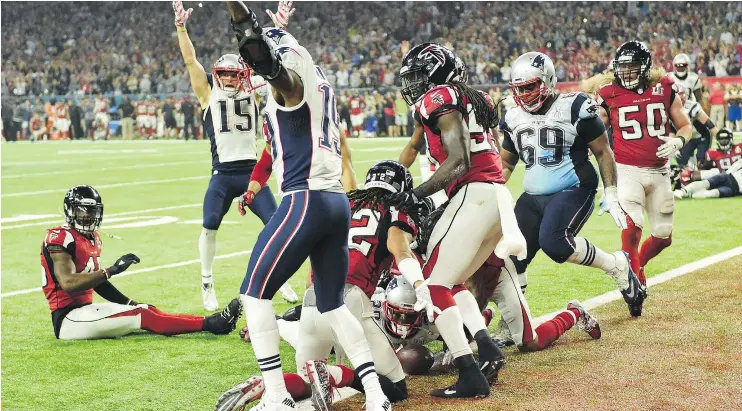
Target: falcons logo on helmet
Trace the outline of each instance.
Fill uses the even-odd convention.
[[[444,64],[445,64],[445,57],[442,50],[439,46],[431,44],[422,50],[418,55],[419,58],[424,59],[433,59],[436,61],[433,67],[428,70],[432,73],[436,69]]]

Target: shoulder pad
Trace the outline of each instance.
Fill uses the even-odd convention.
[[[424,95],[420,103],[419,110],[421,116],[426,119],[435,113],[436,114],[441,114],[453,109],[460,103],[458,93],[451,85],[441,85],[432,88]]]
[[[589,119],[594,118],[598,116],[598,106],[597,102],[589,97],[590,96],[585,95],[585,100],[580,107],[579,116],[580,119]]]
[[[74,242],[74,237],[70,231],[62,227],[57,227],[47,230],[47,234],[44,241],[46,245],[58,245],[67,248],[70,244]]]

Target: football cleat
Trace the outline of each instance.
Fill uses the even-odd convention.
[[[219,305],[215,294],[214,283],[210,282],[211,283],[202,283],[202,296],[204,309],[207,311],[214,311],[218,310]]]
[[[391,411],[392,407],[391,402],[385,396],[380,399],[376,400],[367,400],[365,404],[365,411]]]
[[[288,396],[278,401],[273,401],[266,398],[263,398],[260,403],[250,409],[250,411],[288,411],[295,410],[296,406],[294,400]]]
[[[497,347],[501,349],[505,347],[514,345],[515,344],[510,331],[506,323],[502,317],[501,317],[498,323],[498,327],[492,335],[494,343]]]
[[[223,394],[219,399],[215,409],[217,411],[231,411],[236,410],[243,411],[248,403],[255,401],[261,398],[265,390],[265,388],[262,377],[258,376],[254,376],[232,388]]]
[[[312,390],[311,401],[316,411],[332,411],[332,385],[328,370],[327,369],[327,365],[324,361],[316,360],[306,362],[306,370]]]
[[[436,389],[431,392],[431,396],[442,398],[483,398],[489,396],[490,392],[490,384],[480,370],[473,361],[473,356],[466,355],[461,357],[456,358],[454,362],[459,370],[459,377],[455,384],[444,389]],[[465,365],[462,363],[470,363]]]
[[[480,370],[487,380],[490,385],[494,385],[498,379],[499,372],[505,365],[506,361],[504,357],[500,357],[492,360],[487,360],[483,361],[481,357],[480,359],[479,366]]]
[[[678,199],[690,198],[690,194],[683,186],[683,188],[676,190],[675,189],[673,193],[675,198]]]
[[[239,299],[235,298],[221,311],[204,318],[204,331],[208,331],[214,334],[221,335],[228,334],[236,328],[236,324],[240,317],[242,310],[242,306]]]
[[[602,334],[601,331],[600,326],[597,319],[585,310],[581,303],[577,300],[572,300],[567,304],[567,309],[577,309],[580,313],[580,317],[576,323],[577,328],[587,333],[592,339],[600,339]]]
[[[285,300],[289,303],[293,304],[297,303],[299,299],[298,296],[291,286],[287,283],[284,283],[283,287],[282,285],[279,290]]]

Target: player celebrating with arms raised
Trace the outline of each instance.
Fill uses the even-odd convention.
[[[517,107],[509,110],[501,122],[500,127],[504,134],[502,157],[507,181],[520,157],[524,161],[526,170],[523,182],[524,192],[518,200],[515,209],[519,227],[528,244],[528,257],[523,261],[514,261],[522,288],[527,284],[526,269],[540,248],[554,261],[560,263],[569,262],[601,269],[614,278],[626,302],[631,305],[641,304],[640,283],[631,269],[627,256],[621,250],[609,255],[583,237],[576,237],[591,214],[599,178],[588,158],[588,149],[594,154],[598,163],[606,194],[604,211],[610,212],[619,228],[626,228],[626,216],[618,203],[616,184],[616,164],[608,140],[604,125],[598,115],[596,103],[583,93],[559,94],[556,90],[556,76],[553,64],[549,57],[539,52],[529,52],[519,57],[512,65],[512,78],[510,85]]]
[[[343,302],[343,293],[348,267],[348,237],[350,225],[350,208],[340,180],[342,167],[336,104],[334,91],[309,54],[287,31],[278,28],[266,29],[261,27],[254,12],[239,2],[228,2],[232,20],[231,25],[239,43],[239,52],[249,67],[268,82],[271,87],[264,113],[271,146],[273,169],[283,196],[280,206],[259,236],[250,260],[241,290],[243,304],[249,312],[248,322],[253,348],[264,379],[265,393],[254,411],[275,411],[295,409],[295,403],[287,391],[283,376],[278,342],[280,338],[271,300],[280,287],[295,273],[309,256],[314,270],[317,308],[323,318],[330,323],[337,340],[353,364],[364,386],[367,411],[388,411],[392,406],[381,389],[367,342],[360,324]]]
[[[251,174],[257,163],[256,141],[256,129],[259,120],[254,117],[256,112],[254,91],[249,80],[249,70],[240,57],[234,54],[225,54],[217,60],[211,74],[207,74],[201,64],[196,58],[195,51],[185,27],[193,9],[184,10],[180,0],[173,2],[179,44],[189,75],[191,84],[203,111],[205,128],[211,142],[212,174],[204,199],[203,212],[203,228],[199,238],[199,251],[201,263],[201,278],[204,309],[212,311],[218,307],[213,278],[213,267],[216,251],[216,233],[234,198],[240,197],[247,189]],[[248,207],[266,225],[277,208],[271,189],[267,187],[257,195]]]
[[[605,124],[611,126],[618,172],[618,197],[620,205],[628,217],[628,227],[622,231],[622,249],[629,253],[632,269],[636,272],[646,291],[645,265],[671,243],[674,203],[670,180],[668,159],[679,151],[692,136],[692,127],[672,79],[664,75],[664,70],[652,70],[652,56],[648,48],[640,41],[630,41],[621,45],[615,53],[612,75],[598,77],[602,84],[598,92],[598,102],[601,106],[600,114]],[[649,217],[651,234],[644,242],[639,251],[645,208]],[[630,305],[631,316],[641,316],[642,304]],[[669,137],[671,123],[677,131],[674,137]]]

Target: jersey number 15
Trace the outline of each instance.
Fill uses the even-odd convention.
[[[219,100],[220,118],[221,120],[220,133],[227,133],[231,131],[233,126],[237,131],[246,132],[252,131],[253,126],[252,115],[249,111],[251,97],[248,97],[240,99],[233,99]]]

